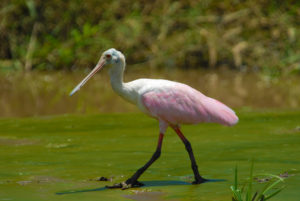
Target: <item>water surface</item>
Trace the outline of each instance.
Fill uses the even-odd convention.
[[[230,186],[233,182],[235,164],[238,164],[240,181],[244,182],[248,176],[252,157],[255,162],[254,173],[265,173],[278,174],[287,171],[295,175],[286,179],[286,188],[272,200],[289,201],[297,200],[300,196],[299,186],[300,182],[299,172],[300,166],[300,112],[295,111],[291,112],[278,111],[264,112],[249,112],[241,111],[239,124],[230,128],[214,124],[206,124],[194,126],[183,126],[183,131],[192,144],[200,172],[205,177],[216,181],[197,185],[191,185],[192,173],[188,156],[179,138],[169,129],[166,134],[163,145],[161,157],[145,172],[140,181],[146,183],[145,187],[126,190],[108,190],[103,186],[116,182],[123,181],[130,176],[150,158],[155,148],[158,136],[158,125],[156,121],[141,114],[111,114],[79,116],[68,115],[18,119],[13,118],[0,120],[0,200],[46,201],[59,200],[159,200],[217,200],[221,201],[231,200]],[[112,178],[112,182],[95,181],[96,177],[103,177]],[[256,188],[262,187],[257,183]]]
[[[131,112],[139,112],[135,105],[125,102],[122,98],[115,94],[111,87],[106,67],[101,72],[97,73],[82,89],[71,97],[67,96],[70,92],[87,74],[89,70],[86,72],[55,72],[51,73],[35,72],[25,74],[19,73],[0,74],[0,117],[17,117],[62,114],[68,113],[77,114],[112,113]],[[300,108],[300,81],[299,76],[283,76],[279,78],[270,79],[259,74],[241,73],[226,70],[212,71],[191,70],[183,71],[171,69],[163,71],[151,70],[147,65],[136,68],[129,66],[125,76],[125,82],[141,78],[148,78],[167,79],[181,82],[189,85],[200,91],[206,95],[215,98],[229,106],[235,108],[262,108],[283,109],[290,108],[295,109]]]

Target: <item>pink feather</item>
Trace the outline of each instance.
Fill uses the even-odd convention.
[[[222,124],[228,126],[232,126],[238,122],[238,118],[233,110],[227,106],[220,102],[212,98],[208,97],[204,95],[200,92],[184,84],[174,82],[174,84],[163,89],[159,90],[154,90],[147,92],[142,95],[142,101],[144,105],[147,109],[150,115],[156,118],[164,121],[174,125],[183,124],[195,124],[203,122],[213,122]]]

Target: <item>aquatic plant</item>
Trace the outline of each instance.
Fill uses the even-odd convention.
[[[276,195],[280,192],[286,187],[284,186],[279,186],[280,183],[284,182],[283,178],[279,176],[271,174],[261,174],[256,176],[266,176],[269,178],[265,181],[267,181],[263,187],[259,190],[253,191],[253,182],[254,178],[253,173],[253,162],[252,162],[250,170],[250,174],[249,179],[242,187],[239,187],[238,180],[238,170],[236,165],[235,170],[235,175],[234,184],[231,188],[232,192],[232,200],[235,201],[263,201],[268,200]]]

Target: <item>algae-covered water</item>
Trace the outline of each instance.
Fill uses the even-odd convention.
[[[290,176],[285,179],[286,188],[271,200],[299,200],[300,194],[300,179],[299,175],[300,165],[300,112],[294,111],[253,112],[241,111],[239,124],[230,128],[214,124],[183,126],[183,131],[192,144],[200,172],[205,178],[220,180],[199,185],[191,185],[192,173],[188,156],[180,140],[173,131],[169,129],[164,140],[161,157],[141,176],[140,181],[146,183],[145,187],[126,190],[112,189],[104,189],[105,185],[122,181],[130,176],[150,158],[155,148],[158,136],[158,126],[156,121],[141,114],[127,114],[76,116],[67,115],[62,116],[15,119],[0,119],[0,200],[19,200],[26,201],[47,200],[51,201],[56,200],[114,200],[212,200],[216,201],[231,200],[230,187],[233,183],[235,165],[238,165],[240,183],[244,183],[249,174],[250,162],[254,158],[254,174],[263,173],[279,174],[287,171]],[[113,181],[96,181],[97,177],[105,176]],[[262,184],[256,184],[254,188],[260,188]]]

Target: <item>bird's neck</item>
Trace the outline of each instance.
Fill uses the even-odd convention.
[[[113,65],[110,69],[109,72],[111,85],[114,91],[119,95],[125,99],[130,102],[135,102],[133,99],[132,94],[131,96],[132,91],[127,85],[127,84],[123,82],[123,76],[125,68],[125,61],[123,60],[119,60],[119,62],[114,64]]]
[[[124,84],[123,80],[123,76],[125,68],[125,63],[123,62],[119,62],[117,63],[112,65],[112,66],[109,70],[109,72],[111,84],[114,90],[118,90],[116,92],[118,93],[119,90],[122,89],[122,88]]]

